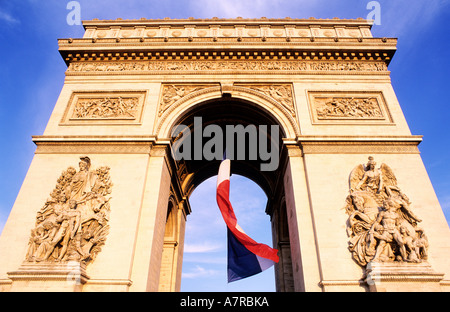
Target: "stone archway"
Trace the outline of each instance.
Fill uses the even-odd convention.
[[[287,133],[279,123],[273,112],[268,112],[266,108],[257,103],[241,99],[247,94],[257,95],[260,103],[265,101],[272,103],[255,92],[249,92],[244,88],[240,88],[241,96],[237,98],[225,94],[218,98],[206,99],[202,96],[206,93],[213,93],[218,90],[207,90],[207,92],[199,92],[194,96],[190,97],[191,102],[181,115],[176,109],[185,101],[179,100],[171,111],[174,116],[167,116],[167,120],[174,120],[172,128],[182,124],[190,129],[190,137],[182,136],[179,140],[187,139],[192,146],[190,149],[192,154],[189,159],[174,160],[173,164],[177,168],[172,171],[177,173],[172,180],[171,188],[179,187],[179,193],[183,195],[188,199],[193,190],[205,180],[217,174],[219,165],[221,160],[194,159],[194,149],[199,146],[192,142],[191,138],[195,139],[197,135],[196,131],[204,130],[195,127],[195,118],[201,115],[202,127],[213,125],[220,127],[224,134],[226,126],[257,126],[264,125],[268,126],[275,125],[281,128],[275,139],[270,131],[258,134],[266,136],[265,140],[276,140],[277,154],[278,163],[276,170],[268,171],[261,171],[259,166],[263,161],[259,156],[256,160],[242,159],[232,161],[232,174],[239,174],[252,180],[259,185],[266,195],[268,200],[265,211],[271,218],[274,248],[279,248],[283,250],[279,254],[281,259],[280,264],[276,266],[276,285],[278,291],[294,291],[294,286],[292,282],[292,258],[290,250],[290,237],[287,231],[286,203],[284,201],[284,176],[288,160],[287,147],[282,143]],[[160,278],[160,285],[169,283],[165,281],[175,275],[168,273],[167,263],[163,259],[161,269],[164,273]],[[177,249],[183,249],[181,240],[170,246],[164,243],[164,253],[175,254]],[[167,218],[165,237],[173,230],[173,219]],[[180,224],[184,224],[186,215],[178,215],[184,220],[179,220]],[[253,139],[248,135],[245,147],[250,145],[248,140]],[[172,196],[168,206],[173,207]],[[177,264],[181,267],[182,257]],[[272,110],[283,108],[279,105]],[[227,138],[222,138],[225,145]],[[288,131],[294,131],[292,126]],[[175,283],[179,286],[179,280]]]
[[[154,130],[158,137],[163,138],[169,138],[171,130],[179,118],[187,111],[192,109],[197,104],[219,99],[228,98],[239,99],[261,109],[268,111],[284,130],[285,138],[293,139],[300,135],[298,124],[295,119],[296,113],[294,102],[293,85],[288,83],[274,84],[235,83],[226,82],[228,83],[208,84],[163,84],[161,88],[161,103],[158,112],[159,118]]]

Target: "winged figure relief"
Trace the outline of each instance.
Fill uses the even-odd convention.
[[[389,166],[383,163],[378,169],[374,158],[370,156],[367,163],[357,165],[351,172],[349,178],[349,194],[346,200],[346,211],[349,216],[347,223],[347,233],[350,237],[349,248],[355,261],[363,267],[372,260],[381,262],[392,261],[420,262],[427,259],[428,241],[423,229],[418,224],[422,221],[411,211],[411,203],[408,197],[402,192],[397,184],[397,180],[393,171]]]

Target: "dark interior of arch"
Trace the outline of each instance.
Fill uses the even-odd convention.
[[[267,160],[263,160],[258,156],[256,160],[251,160],[246,155],[245,160],[239,160],[235,159],[231,161],[231,174],[239,174],[252,180],[262,188],[270,201],[279,190],[282,184],[282,173],[286,164],[287,152],[282,143],[282,139],[285,135],[283,129],[270,113],[256,104],[246,101],[233,99],[229,97],[223,97],[223,98],[198,104],[192,108],[177,120],[176,125],[184,125],[190,128],[191,160],[180,160],[186,165],[187,175],[191,177],[190,181],[186,187],[186,191],[188,195],[201,183],[205,180],[213,176],[217,175],[221,160],[207,160],[203,158],[200,160],[194,160],[194,139],[195,135],[194,122],[194,117],[201,117],[203,130],[207,125],[213,124],[220,126],[225,134],[225,128],[228,125],[241,125],[245,127],[249,125],[254,125],[258,128],[259,125],[267,125],[269,130],[271,125],[278,125],[279,133],[278,137],[272,137],[270,130],[265,133],[258,131],[258,135],[265,135],[268,140],[274,140],[278,142],[278,152],[279,162],[278,169],[271,171],[261,171],[260,168],[261,163],[267,163]],[[184,136],[180,135],[176,140],[187,139]],[[211,138],[205,137],[203,140],[203,144]],[[270,141],[267,141],[268,145],[270,149]],[[248,144],[248,136],[245,143]],[[225,135],[223,145],[225,146]]]

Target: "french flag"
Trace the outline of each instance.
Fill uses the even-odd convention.
[[[259,273],[271,267],[274,263],[278,263],[279,259],[277,254],[278,250],[272,248],[264,244],[258,243],[248,236],[237,223],[236,217],[229,199],[230,187],[230,159],[224,159],[219,168],[217,184],[217,192],[216,196],[218,205],[224,220],[227,226],[228,246],[228,282],[236,281]]]

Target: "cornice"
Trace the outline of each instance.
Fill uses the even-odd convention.
[[[112,39],[99,39],[94,42],[89,39],[59,39],[59,50],[67,65],[77,61],[115,61],[138,60],[211,60],[221,59],[240,60],[250,59],[267,60],[341,60],[346,61],[363,60],[383,61],[388,65],[395,53],[396,39],[385,40],[378,38],[367,38],[362,41],[355,39],[347,39],[337,42],[328,38],[318,38],[313,42],[305,38],[298,38],[289,42],[278,40],[268,40],[264,42],[253,40],[244,40],[240,42],[222,41],[213,42],[199,41],[188,42],[179,40],[162,44],[154,39],[146,39],[131,38],[120,40],[120,44]]]
[[[69,142],[141,142],[156,143],[156,136],[125,136],[91,135],[40,135],[38,136],[32,136],[32,141],[37,144],[42,143],[47,143],[54,142],[52,143]]]
[[[393,142],[414,143],[418,144],[422,141],[423,135],[396,136],[392,135],[368,136],[360,136],[362,135],[354,136],[349,135],[347,136],[336,136],[328,135],[330,136],[308,135],[304,135],[296,137],[297,143],[317,143],[321,142],[325,143],[338,142]]]
[[[119,18],[114,20],[103,20],[95,19],[82,21],[85,28],[91,27],[108,26],[158,26],[162,25],[167,26],[182,26],[187,25],[191,26],[210,25],[220,26],[239,25],[253,26],[256,25],[295,25],[300,26],[319,25],[328,26],[332,25],[347,26],[365,26],[372,27],[374,21],[361,18],[351,19],[341,19],[337,18],[327,19],[317,19],[313,17],[307,19],[289,18],[291,17],[281,18],[268,18],[264,17],[258,18],[244,18],[240,17],[234,18],[218,18],[216,17],[204,19],[198,19],[191,17],[183,19],[172,19],[168,17],[162,19],[149,19],[145,18],[137,19],[123,19]]]
[[[192,50],[224,50],[229,49],[238,50],[240,49],[263,50],[289,49],[294,50],[356,50],[360,51],[367,50],[391,51],[396,49],[397,38],[334,38],[312,37],[291,38],[287,40],[284,38],[242,38],[238,37],[216,38],[190,38],[185,37],[169,38],[147,38],[143,37],[123,38],[84,38],[72,39],[74,38],[58,39],[59,51],[106,50],[114,51],[127,50],[143,51],[160,50],[171,50],[175,51]]]
[[[297,139],[297,143],[301,148],[302,154],[374,154],[378,153],[389,154],[419,154],[420,152],[418,146],[422,140],[422,136],[299,136]],[[291,144],[294,142],[285,142],[285,144]]]
[[[85,33],[83,38],[58,39],[59,51],[68,65],[71,61],[96,60],[139,60],[156,59],[160,56],[165,59],[180,59],[253,58],[298,58],[309,59],[341,57],[348,59],[362,58],[383,60],[387,65],[396,51],[397,38],[373,38],[370,29],[373,22],[362,19],[287,19],[245,19],[241,18],[231,19],[192,19],[167,19],[157,20],[142,19],[138,20],[100,20],[84,21]]]

